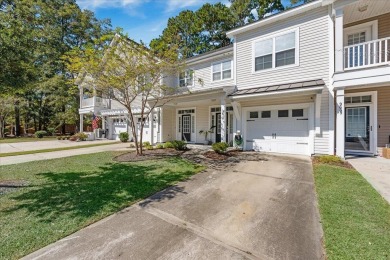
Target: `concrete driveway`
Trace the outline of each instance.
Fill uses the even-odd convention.
[[[203,172],[186,181],[165,190],[137,204],[98,222],[28,256],[24,259],[312,259],[325,259],[322,244],[322,228],[320,222],[314,188],[310,158],[266,155],[267,161],[254,161],[242,163],[227,171]]]

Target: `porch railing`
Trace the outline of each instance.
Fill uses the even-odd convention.
[[[91,98],[83,99],[82,102],[82,106],[83,108],[88,107],[107,107],[107,100],[100,97],[93,97]]]
[[[345,70],[362,68],[376,66],[385,64],[390,63],[390,37],[380,39],[362,43],[348,46],[344,47],[344,68]]]

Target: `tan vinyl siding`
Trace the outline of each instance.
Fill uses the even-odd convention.
[[[237,35],[237,85],[238,89],[295,82],[306,80],[322,79],[328,84],[329,78],[329,36],[328,23],[329,19],[327,7],[322,7],[304,14],[292,17],[284,21],[272,24]],[[254,61],[252,55],[252,45],[254,40],[258,40],[265,36],[284,31],[296,29],[299,28],[299,66],[288,67],[284,68],[282,67],[261,72],[252,73]]]
[[[378,37],[379,39],[383,38],[390,37],[390,13],[387,13],[382,15],[373,17],[355,22],[344,25],[344,29],[345,28],[357,25],[368,22],[376,20],[378,20]]]
[[[378,135],[377,142],[378,147],[385,147],[385,145],[389,143],[390,129],[390,86],[386,86],[382,87],[377,87],[361,89],[349,90],[345,93],[352,93],[372,91],[377,91],[377,123],[378,127],[377,131]]]

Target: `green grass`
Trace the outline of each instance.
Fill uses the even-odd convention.
[[[320,211],[325,238],[325,246],[328,259],[390,259],[390,206],[372,187],[356,170],[337,166],[318,163],[314,165],[314,174],[319,203]]]
[[[20,155],[35,154],[39,153],[52,152],[66,150],[71,150],[76,149],[93,147],[107,145],[119,143],[120,142],[114,141],[116,142],[110,142],[98,143],[86,145],[74,146],[70,147],[54,148],[37,150],[25,151],[16,152],[6,153],[0,153],[0,157],[15,156]]]
[[[23,180],[29,182],[30,186],[0,196],[0,259],[17,259],[76,231],[175,183],[203,170],[203,166],[195,165],[182,159],[175,157],[163,160],[132,163],[119,163],[112,160],[114,153],[110,152],[100,153],[5,166],[0,166],[0,181],[9,180]]]
[[[57,137],[55,136],[46,136],[42,138],[29,137],[25,137],[11,138],[0,138],[0,143],[12,143],[27,142],[44,141],[50,141],[57,140]]]

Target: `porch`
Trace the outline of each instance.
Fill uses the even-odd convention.
[[[350,154],[359,155],[381,155],[383,147],[390,143],[390,105],[389,101],[390,95],[390,82],[384,86],[359,87],[340,89],[336,90],[336,145],[336,152],[338,156],[343,157]]]
[[[222,88],[203,90],[197,93],[185,94],[176,97],[161,107],[161,141],[164,142],[175,140],[183,140],[190,144],[208,144],[218,142],[226,142],[233,146],[233,123],[234,125],[233,107],[228,98],[226,93],[234,87],[228,87],[229,90]]]

